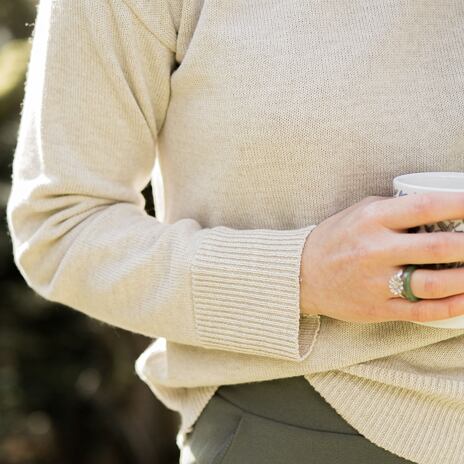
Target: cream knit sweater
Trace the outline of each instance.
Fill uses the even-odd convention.
[[[464,460],[464,330],[430,328],[410,322],[350,323],[323,316],[299,316],[299,268],[305,238],[322,220],[369,195],[393,195],[392,177],[406,172],[464,169],[464,2],[460,0],[332,0],[307,2],[298,0],[42,0],[37,11],[7,212],[15,262],[28,285],[46,299],[60,303],[106,323],[157,339],[137,359],[135,371],[167,407],[180,412],[182,423],[177,439],[179,444],[219,385],[303,375],[340,414],[370,441],[398,455],[421,464],[462,464]],[[142,189],[153,179],[156,218],[145,213]]]

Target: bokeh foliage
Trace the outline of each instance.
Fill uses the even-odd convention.
[[[174,440],[179,421],[178,415],[163,406],[144,383],[135,375],[134,360],[152,340],[105,324],[67,307],[44,300],[29,288],[13,262],[11,243],[6,224],[6,204],[10,189],[12,159],[16,141],[33,25],[36,14],[36,0],[0,0],[0,208],[3,220],[0,238],[0,291],[2,296],[0,315],[0,464],[7,464],[159,464],[173,464],[178,462],[178,451]],[[144,191],[147,213],[154,215],[150,184]]]

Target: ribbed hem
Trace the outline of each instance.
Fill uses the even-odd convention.
[[[310,354],[320,327],[320,315],[300,315],[300,271],[302,251],[307,237],[317,225],[311,225],[300,229],[288,230],[255,229],[242,230],[219,226],[211,229],[199,246],[192,264],[192,295],[197,334],[203,347],[287,360],[302,361]]]
[[[369,366],[361,365],[351,366],[356,370],[366,370],[365,378],[339,371],[304,375],[307,380],[336,411],[340,415],[370,441],[380,447],[403,458],[419,464],[462,464],[464,453],[464,413],[462,402],[457,399],[459,391],[454,389],[455,399],[445,396],[441,397],[440,392],[446,391],[450,386],[445,378],[442,386],[435,391],[426,393],[375,381],[375,377],[384,373],[383,369],[369,371]],[[421,377],[411,374],[410,383],[420,387]],[[399,372],[400,380],[404,381],[407,374]],[[441,380],[436,379],[437,386]]]

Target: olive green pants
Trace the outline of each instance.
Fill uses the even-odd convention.
[[[314,464],[405,464],[411,462],[373,444],[347,423],[303,377],[299,376],[289,378],[260,382],[221,386],[205,407],[188,436],[180,454],[180,464],[297,464],[301,463]]]

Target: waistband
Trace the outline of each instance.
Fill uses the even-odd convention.
[[[292,377],[267,381],[245,383],[219,386],[214,395],[220,397],[246,412],[288,424],[317,430],[360,435],[357,430],[344,420],[333,408],[311,385],[303,376]]]

